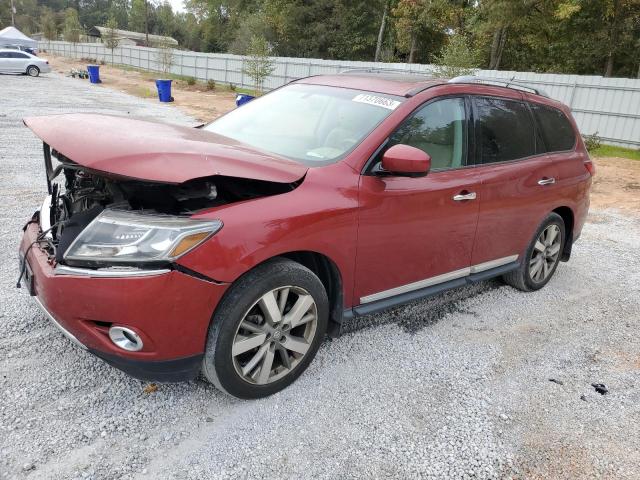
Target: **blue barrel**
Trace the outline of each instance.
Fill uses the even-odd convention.
[[[100,77],[99,74],[99,65],[88,65],[87,68],[89,76],[90,82],[91,83],[97,84],[101,83]]]
[[[171,102],[174,100],[171,94],[171,90],[172,80],[157,80],[155,81],[158,93],[159,101],[162,102]]]
[[[237,94],[236,96],[235,103],[236,101],[236,106],[239,107],[247,103],[255,98],[255,97],[250,95],[244,94]]]

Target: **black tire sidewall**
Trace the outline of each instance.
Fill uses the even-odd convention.
[[[325,335],[329,313],[329,303],[325,289],[318,277],[310,270],[298,263],[284,259],[274,259],[258,266],[237,280],[229,289],[216,309],[209,331],[203,364],[203,372],[206,378],[228,394],[245,399],[261,398],[282,390],[298,378],[313,360]],[[317,307],[318,316],[316,332],[310,348],[303,359],[293,371],[278,381],[264,385],[251,384],[242,379],[235,370],[231,353],[234,338],[239,324],[253,304],[266,292],[276,288],[290,285],[303,288],[313,297]]]
[[[523,279],[526,286],[529,290],[538,290],[545,286],[551,279],[553,277],[562,257],[562,253],[566,239],[566,231],[563,219],[557,213],[551,213],[541,224],[536,231],[523,259],[522,272],[524,277]],[[549,275],[541,282],[536,282],[532,280],[530,273],[530,262],[537,239],[544,230],[552,224],[559,226],[561,238],[560,246],[561,248],[558,257]]]
[[[27,68],[27,75],[32,76],[30,77],[35,77],[39,76],[40,71],[38,67],[32,65]],[[33,70],[37,71],[35,75],[30,72]]]

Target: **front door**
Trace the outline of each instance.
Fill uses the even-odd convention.
[[[465,276],[469,273],[471,257],[478,215],[478,201],[473,199],[479,184],[472,168],[467,168],[467,146],[468,142],[467,105],[463,97],[450,97],[430,101],[406,119],[388,141],[387,148],[395,144],[407,144],[423,150],[432,157],[432,169],[426,176],[417,178],[394,176],[380,172],[362,175],[360,186],[360,205],[356,267],[355,304],[365,304],[386,299]]]

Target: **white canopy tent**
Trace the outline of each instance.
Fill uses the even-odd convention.
[[[10,26],[0,30],[0,48],[4,45],[18,45],[26,47],[37,48],[37,41],[30,38],[25,35],[13,26]]]

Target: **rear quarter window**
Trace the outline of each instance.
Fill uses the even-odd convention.
[[[539,125],[542,136],[547,152],[551,152],[573,150],[575,143],[575,133],[571,124],[564,113],[558,109],[540,104],[531,104],[532,109]]]
[[[498,98],[479,97],[474,100],[476,110],[478,131],[477,135],[480,152],[480,159],[483,164],[515,160],[532,156],[536,154],[535,134],[533,120],[526,104],[520,101]]]

